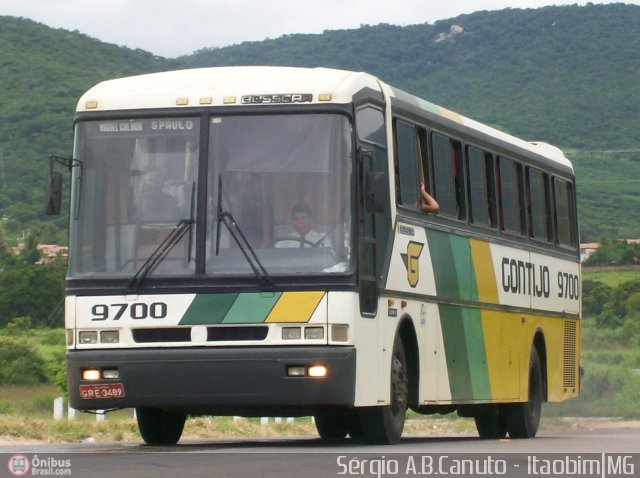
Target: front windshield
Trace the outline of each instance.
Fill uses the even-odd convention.
[[[172,276],[195,276],[196,271],[203,271],[209,276],[256,276],[257,261],[269,275],[321,274],[345,272],[350,266],[351,199],[350,194],[352,142],[350,122],[343,114],[308,114],[213,116],[208,119],[209,143],[207,177],[199,178],[199,146],[207,141],[202,141],[200,119],[195,117],[86,121],[77,123],[74,155],[82,164],[73,171],[69,276],[73,278]],[[188,230],[149,274],[141,273],[147,260],[156,255],[161,245],[180,225],[192,220]],[[196,207],[197,185],[206,183],[206,207]],[[234,239],[232,232],[246,236],[248,244]],[[197,218],[197,210],[207,215]]]
[[[213,199],[209,210],[206,272],[211,275],[251,275],[251,265],[243,253],[243,245],[233,238],[233,230],[219,221],[221,212],[229,214],[269,275],[315,274],[347,271],[350,261],[350,197],[349,192],[352,145],[350,125],[347,117],[331,114],[296,114],[290,115],[230,116],[213,117],[210,124],[209,177],[209,197]]]
[[[199,145],[199,120],[195,118],[158,118],[86,122],[77,124],[74,157],[81,161],[82,167],[74,168],[72,190],[70,276],[133,276],[181,221],[190,219],[195,207]],[[195,229],[175,245],[157,268],[156,273],[163,275],[179,275],[192,274],[195,269],[192,254]]]

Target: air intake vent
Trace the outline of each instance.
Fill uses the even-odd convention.
[[[191,327],[183,328],[155,328],[133,329],[132,334],[133,338],[136,343],[151,343],[174,342],[191,342]]]
[[[575,389],[577,382],[577,355],[576,351],[577,337],[577,323],[574,321],[564,321],[564,347],[563,370],[563,385],[565,389]]]
[[[268,333],[268,327],[264,326],[252,326],[228,327],[223,326],[219,327],[208,327],[207,334],[207,341],[257,341],[264,340]]]

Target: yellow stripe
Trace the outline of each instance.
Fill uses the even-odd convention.
[[[496,280],[490,248],[490,243],[474,239],[470,239],[471,250],[475,273],[475,276],[479,298],[481,302],[497,304],[499,301]]]
[[[304,323],[308,322],[325,294],[324,292],[312,292],[284,292],[264,322],[291,322]]]
[[[485,351],[492,399],[496,401],[519,399],[519,379],[520,369],[519,356],[521,347],[518,338],[520,334],[520,315],[496,311],[485,310],[481,311]]]

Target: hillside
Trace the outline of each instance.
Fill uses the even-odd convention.
[[[44,240],[65,241],[66,218],[53,219],[42,216],[43,187],[50,154],[70,155],[72,145],[72,121],[78,97],[95,83],[111,77],[123,76],[149,71],[173,68],[169,61],[139,50],[135,51],[107,44],[78,33],[52,29],[29,20],[0,16],[0,148],[4,153],[4,173],[0,162],[0,218],[10,241],[27,229],[41,233]]]
[[[534,10],[508,9],[496,12],[480,12],[430,24],[401,27],[389,25],[366,26],[353,30],[326,31],[317,35],[289,35],[273,40],[246,43],[224,48],[201,50],[192,55],[169,60],[107,44],[76,33],[56,30],[22,19],[0,17],[0,148],[4,149],[5,181],[0,167],[0,215],[11,219],[1,222],[11,235],[28,227],[60,240],[66,221],[44,222],[41,213],[41,187],[47,166],[45,157],[50,153],[69,154],[71,147],[71,122],[78,95],[101,79],[169,68],[261,64],[335,67],[369,72],[394,85],[466,115],[531,140],[545,140],[563,147],[576,166],[583,240],[603,236],[640,237],[640,196],[636,193],[640,179],[640,140],[637,133],[640,111],[640,7],[618,4],[543,8]],[[620,153],[597,153],[603,150],[633,150]]]

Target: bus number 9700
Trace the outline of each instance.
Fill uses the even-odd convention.
[[[162,302],[156,302],[149,304],[139,302],[135,303],[105,304],[96,304],[91,309],[92,317],[91,321],[117,320],[121,319],[128,312],[128,317],[135,320],[141,320],[149,318],[156,319],[163,319],[167,317],[167,304]]]

